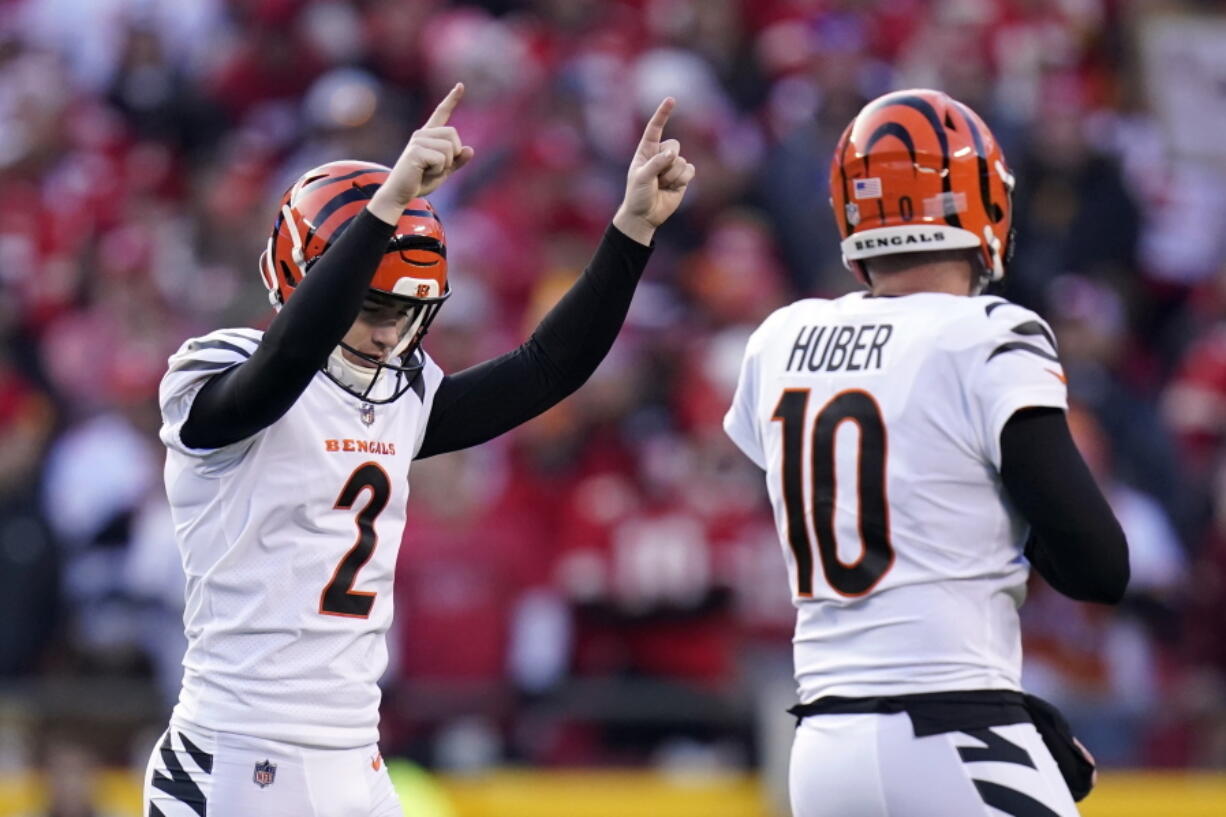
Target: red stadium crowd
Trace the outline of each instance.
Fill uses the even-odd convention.
[[[1024,615],[1028,686],[1062,706],[1105,765],[1226,766],[1226,421],[1226,163],[1185,146],[1158,102],[1171,89],[1150,50],[1166,19],[1129,0],[623,0],[495,0],[467,3],[414,0],[0,0],[0,628],[0,680],[49,720],[57,708],[35,692],[53,679],[117,679],[177,691],[182,581],[161,483],[155,390],[168,356],[184,338],[224,325],[263,326],[272,315],[255,270],[281,192],[304,168],[342,157],[390,163],[419,116],[458,79],[469,91],[453,120],[477,158],[434,198],[446,227],[454,291],[424,345],[448,371],[515,346],[577,273],[619,201],[624,167],[645,116],[665,93],[680,101],[671,128],[700,174],[681,212],[665,228],[623,334],[594,379],[572,399],[493,445],[417,463],[397,582],[397,626],[385,700],[385,749],[456,769],[491,763],[756,762],[755,706],[787,673],[792,608],[760,478],[721,431],[747,333],[775,308],[797,297],[841,295],[855,285],[841,264],[825,188],[831,150],[842,128],[866,100],[894,87],[937,86],[980,110],[999,136],[1017,177],[1017,252],[1002,293],[1042,312],[1057,329],[1072,399],[1071,426],[1130,538],[1133,583],[1120,609],[1072,604],[1035,581]],[[1183,2],[1181,12],[1226,40],[1226,19],[1208,3]]]

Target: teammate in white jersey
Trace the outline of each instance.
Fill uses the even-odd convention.
[[[183,688],[167,731],[152,754],[145,782],[146,817],[262,816],[267,817],[386,817],[402,813],[377,747],[379,680],[387,664],[385,635],[392,619],[392,576],[404,526],[411,460],[481,443],[541,413],[583,384],[607,352],[619,330],[649,253],[654,230],[676,210],[694,173],[675,140],[661,140],[674,101],[667,98],[651,118],[629,168],[625,197],[590,265],[526,343],[506,355],[455,374],[444,374],[421,348],[422,337],[449,294],[445,236],[436,213],[423,198],[474,155],[447,121],[464,91],[458,84],[411,139],[393,169],[361,162],[337,162],[309,171],[286,192],[259,269],[278,313],[266,332],[231,328],[187,341],[171,359],[160,389],[166,484],[187,579],[185,625],[188,640]]]
[[[1069,817],[1092,783],[1092,762],[1051,707],[1021,692],[1018,613],[1031,565],[1061,591],[1080,600],[1114,603],[1122,597],[1129,571],[1123,533],[1072,443],[1065,419],[1066,387],[1054,336],[1040,316],[999,297],[980,295],[985,284],[1002,279],[1009,249],[1013,178],[989,129],[971,109],[940,92],[916,90],[891,93],[869,103],[851,123],[836,148],[829,185],[846,263],[869,290],[831,300],[801,300],[772,314],[749,340],[726,431],[765,474],[797,612],[793,657],[801,702],[789,778],[796,817],[956,817],[991,814]]]

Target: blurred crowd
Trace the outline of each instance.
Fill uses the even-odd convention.
[[[627,164],[643,122],[665,94],[680,101],[669,128],[699,172],[682,211],[664,228],[622,337],[591,382],[572,399],[494,444],[417,463],[397,581],[393,663],[385,683],[384,750],[455,770],[501,763],[753,765],[764,760],[758,704],[784,725],[792,611],[760,473],[727,442],[721,427],[746,337],[771,310],[799,296],[837,296],[856,286],[842,266],[826,188],[830,153],[844,126],[868,99],[897,87],[939,87],[979,110],[997,133],[1017,177],[1017,251],[1002,293],[1045,314],[1057,332],[1071,390],[1073,432],[1123,522],[1132,550],[1132,588],[1119,609],[1072,604],[1035,581],[1024,613],[1027,685],[1067,708],[1076,729],[1106,765],[1226,767],[1226,361],[1226,142],[1226,63],[1226,19],[1213,3],[1110,0],[520,0],[0,0],[0,694],[8,706],[0,707],[0,767],[11,757],[3,728],[114,714],[54,689],[144,689],[133,727],[163,722],[180,680],[182,579],[162,487],[156,387],[168,356],[186,337],[222,326],[265,326],[272,315],[255,269],[281,193],[302,170],[341,157],[390,163],[434,102],[458,79],[469,89],[453,120],[477,158],[433,198],[446,226],[454,291],[425,344],[446,370],[456,370],[516,346],[581,270],[620,199]]]

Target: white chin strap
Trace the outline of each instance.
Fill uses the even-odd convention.
[[[338,345],[331,352],[326,364],[326,371],[337,381],[362,394],[371,384],[376,375],[381,369],[363,367],[353,363],[345,357],[342,347]]]

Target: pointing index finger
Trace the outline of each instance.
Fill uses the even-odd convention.
[[[456,83],[447,95],[437,106],[423,127],[437,127],[445,125],[464,93],[464,83]]]
[[[660,104],[647,124],[638,148],[648,153],[654,153],[654,148],[658,147],[662,138],[665,125],[676,104],[675,98],[666,97]]]

